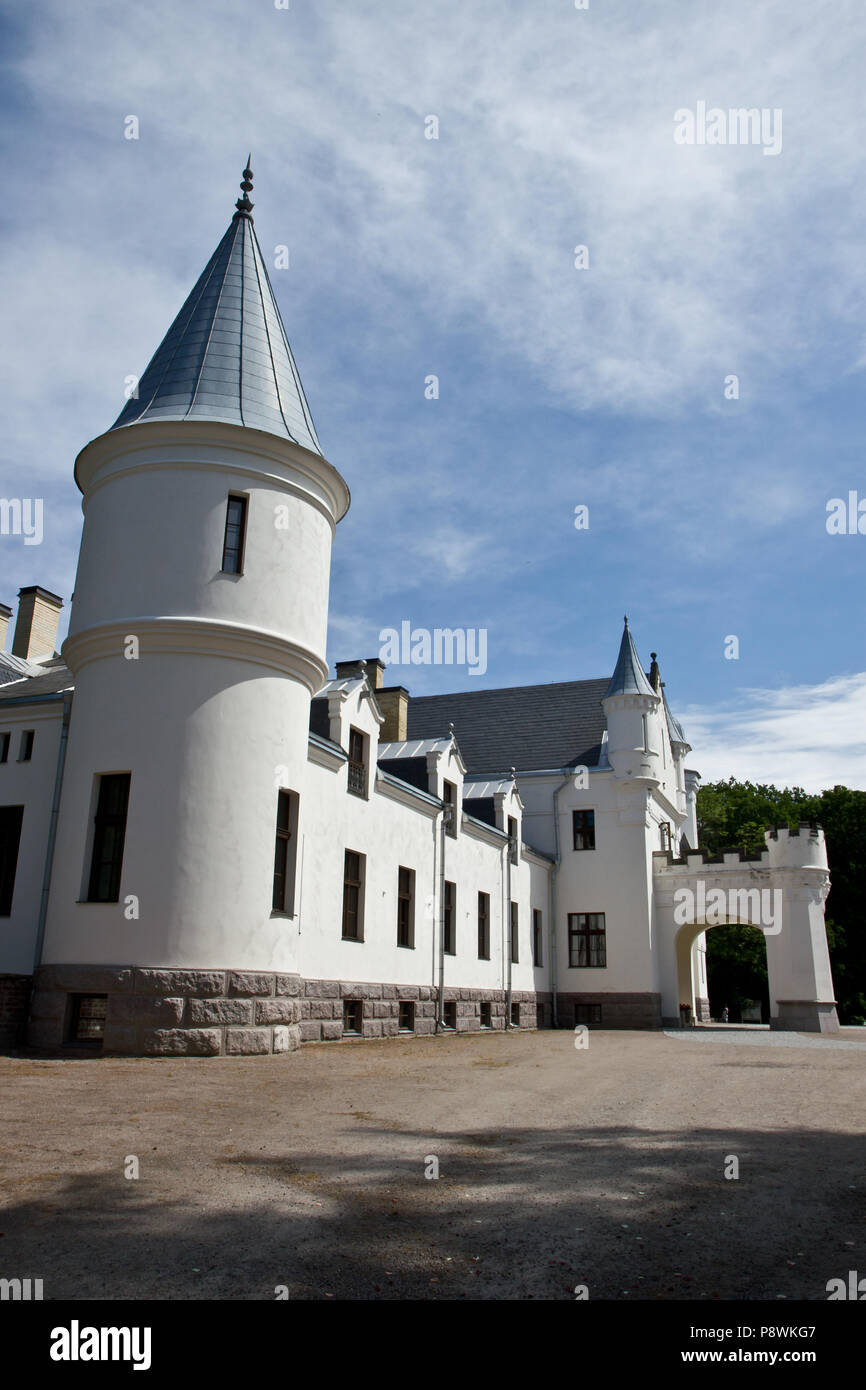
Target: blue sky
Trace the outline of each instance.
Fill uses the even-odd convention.
[[[265,256],[288,244],[291,268],[270,273],[325,453],[349,481],[354,505],[339,529],[332,571],[330,660],[375,654],[383,627],[486,627],[489,670],[481,680],[451,667],[392,668],[390,675],[417,693],[600,676],[613,668],[625,611],[642,657],[654,650],[703,775],[866,787],[866,682],[862,610],[866,536],[828,536],[827,500],[866,489],[863,448],[866,297],[863,50],[866,15],[860,0],[737,0],[725,5],[595,0],[582,12],[563,0],[331,3],[222,0],[156,0],[132,9],[99,0],[47,0],[4,9],[3,377],[6,384],[0,495],[45,497],[45,541],[38,547],[0,536],[0,601],[31,582],[71,594],[81,518],[71,465],[82,444],[108,427],[122,406],[124,377],[141,372],[229,221],[246,152],[253,150],[255,225]],[[782,110],[782,152],[767,157],[757,145],[678,146],[673,112],[698,104]],[[589,530],[573,528],[575,505],[589,506]],[[124,140],[124,117],[139,117],[140,139]],[[574,246],[589,246],[589,268],[574,268]],[[739,375],[739,400],[723,396],[728,374]],[[439,117],[439,140],[424,139],[426,116]],[[439,400],[424,397],[427,375],[440,377]],[[739,660],[724,659],[727,635],[739,637]]]

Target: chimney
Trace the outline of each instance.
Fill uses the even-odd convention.
[[[338,679],[344,679],[366,675],[371,687],[377,691],[382,688],[385,666],[379,657],[362,660],[336,662],[336,674]]]
[[[30,586],[19,590],[19,606],[11,653],[28,660],[45,660],[53,657],[63,601],[60,597],[39,586]]]
[[[404,742],[407,738],[409,691],[401,686],[376,689],[376,700],[385,721],[379,731],[380,742]]]
[[[7,605],[0,603],[0,651],[5,650],[5,645],[8,626],[12,613],[12,609]]]

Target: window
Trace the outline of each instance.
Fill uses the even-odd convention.
[[[542,912],[538,909],[533,909],[532,917],[533,925],[532,943],[533,957],[533,963],[535,967],[539,967],[543,965],[542,950]]]
[[[13,894],[16,875],[24,806],[5,806],[0,808],[0,917],[11,916]]]
[[[544,1027],[545,1021],[544,1005],[539,1003],[536,1007],[536,1027],[540,1029]]]
[[[456,886],[454,882],[444,881],[443,916],[444,950],[446,954],[456,954]]]
[[[100,775],[88,890],[88,902],[117,902],[119,897],[130,782],[130,773]]]
[[[363,1005],[361,1000],[345,999],[343,1003],[343,1032],[357,1034],[362,1033],[363,1013]]]
[[[456,787],[452,782],[447,781],[443,782],[443,799],[446,809],[446,825],[447,833],[452,837],[457,837],[457,812]]]
[[[482,1002],[480,1005],[480,1025],[482,1029],[488,1029],[492,1028],[492,1006],[490,1002]]]
[[[247,498],[238,496],[228,496],[222,565],[222,572],[232,574],[242,574],[242,569],[247,513]]]
[[[367,775],[365,752],[365,738],[363,732],[351,727],[349,738],[348,790],[353,793],[362,797],[366,797]]]
[[[518,905],[516,902],[510,902],[510,958],[512,963],[519,963],[519,957]]]
[[[455,1001],[448,1001],[443,1004],[443,1024],[446,1029],[456,1030],[457,1018],[457,1006]]]
[[[31,761],[34,741],[34,730],[24,730],[21,735],[20,747],[18,761]]]
[[[573,815],[573,838],[575,850],[590,850],[595,849],[595,835],[594,810],[574,810]]]
[[[346,849],[344,863],[344,877],[342,933],[343,939],[363,941],[363,887],[364,855]]]
[[[90,1046],[99,1046],[103,1043],[107,1006],[107,995],[78,995],[73,995],[66,1043]]]
[[[602,1020],[602,1006],[598,1004],[575,1004],[575,1013],[574,1017],[575,1025],[592,1026],[601,1026]]]
[[[0,733],[0,764],[7,762],[9,753],[11,738],[10,732]]]
[[[517,820],[513,817],[508,817],[509,854],[512,863],[517,864],[519,861],[519,850]]]
[[[575,913],[568,916],[569,954],[569,968],[606,967],[606,946],[605,913]]]
[[[414,917],[415,871],[401,866],[398,870],[397,933],[397,946],[414,948]]]
[[[272,911],[293,915],[294,910],[294,897],[297,833],[297,794],[287,790],[278,790],[272,904]]]
[[[520,1004],[512,1001],[510,1015],[511,1025],[515,1027],[520,1027],[521,1022],[520,1015]]]
[[[671,826],[670,822],[662,822],[659,827],[660,831],[660,843],[662,851],[670,851],[671,847]]]
[[[490,895],[484,892],[478,892],[478,959],[490,959]]]
[[[415,1020],[415,1004],[411,1001],[400,1001],[399,1006],[399,1032],[414,1032]]]

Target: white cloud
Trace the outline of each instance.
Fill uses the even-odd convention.
[[[796,686],[775,690],[743,690],[735,706],[723,710],[694,706],[683,713],[682,722],[693,750],[687,760],[700,771],[704,782],[730,778],[780,786],[798,785],[813,793],[838,784],[866,791],[866,672],[811,685]]]

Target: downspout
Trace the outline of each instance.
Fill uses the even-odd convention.
[[[445,840],[449,815],[454,812],[446,805],[442,810],[439,877],[439,943],[437,1016],[436,1033],[444,1029],[444,994],[445,948],[444,928],[445,924]]]
[[[62,720],[54,787],[48,833],[48,838],[35,945],[33,970],[34,978],[37,970],[41,963],[42,956],[58,820],[73,695],[73,691],[66,691],[63,695]]]
[[[551,961],[551,981],[553,1028],[559,1028],[558,1007],[556,934],[557,914],[557,893],[558,877],[561,860],[558,799],[560,793],[574,780],[571,774],[555,789],[553,798],[555,851],[555,861],[551,884],[551,937],[550,941]]]
[[[506,926],[507,972],[506,1023],[507,1028],[512,1028],[512,984],[513,950],[512,904],[511,895],[512,891],[511,874],[512,860],[511,841],[510,837],[505,851],[506,855],[506,903],[507,911]]]

